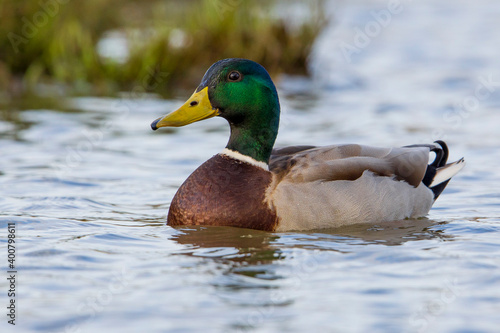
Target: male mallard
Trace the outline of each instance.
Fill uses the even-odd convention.
[[[271,231],[306,230],[340,226],[357,223],[369,223],[425,216],[452,176],[462,169],[465,163],[463,159],[447,165],[448,151],[446,144],[438,140],[437,144],[408,146],[399,148],[379,148],[354,144],[336,145],[323,147],[301,146],[273,149],[279,126],[280,106],[276,89],[268,73],[261,65],[247,59],[227,59],[216,62],[209,68],[195,92],[180,109],[152,122],[152,130],[165,126],[176,127],[220,115],[229,122],[231,132],[228,144],[224,150],[207,161],[191,174],[178,190],[172,201],[168,214],[168,224],[172,226],[187,225],[208,225],[241,227]],[[436,152],[436,159],[428,165],[430,151]]]

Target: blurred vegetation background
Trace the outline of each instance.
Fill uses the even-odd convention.
[[[27,95],[48,96],[74,96],[83,95],[112,96],[124,91],[141,93],[152,92],[171,97],[179,89],[193,90],[201,78],[202,73],[215,61],[229,57],[242,57],[254,60],[265,66],[272,75],[282,73],[307,74],[307,58],[315,38],[326,23],[322,11],[322,0],[297,1],[193,0],[176,1],[172,0],[88,0],[82,1],[60,0],[0,0],[0,88],[2,92],[0,97],[3,101],[22,98]]]

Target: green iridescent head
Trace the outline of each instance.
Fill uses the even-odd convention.
[[[249,60],[232,58],[218,61],[209,68],[195,92],[181,108],[151,123],[153,129],[166,126],[183,126],[193,122],[216,116],[224,117],[229,123],[231,128],[231,135],[226,148],[230,149],[251,157],[258,161],[267,163],[278,132],[280,109],[278,97],[275,86],[266,70],[261,65]]]

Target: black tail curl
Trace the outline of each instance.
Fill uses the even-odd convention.
[[[441,147],[434,146],[431,150],[437,155],[432,163],[428,165],[426,172],[422,181],[425,185],[431,189],[434,194],[434,200],[436,200],[442,192],[447,185],[449,180],[443,182],[432,187],[430,187],[434,178],[436,175],[438,168],[444,167],[446,165],[449,155],[449,150],[445,142],[441,140],[434,141]]]

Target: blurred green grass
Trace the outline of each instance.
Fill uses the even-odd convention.
[[[158,0],[90,0],[82,1],[60,0],[38,0],[34,1],[0,0],[0,87],[5,97],[33,95],[43,96],[114,95],[124,91],[135,93],[152,92],[171,97],[179,89],[193,90],[198,83],[203,72],[216,60],[231,57],[242,57],[254,60],[265,66],[272,75],[282,73],[307,74],[307,58],[315,38],[326,23],[322,11],[322,0],[298,1],[191,0],[182,1]],[[302,15],[282,15],[283,10],[291,6],[300,6],[299,11]]]

